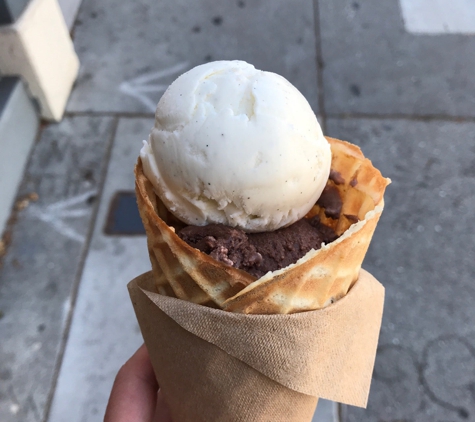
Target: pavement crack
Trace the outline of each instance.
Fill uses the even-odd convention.
[[[462,405],[452,403],[438,391],[434,387],[428,377],[429,361],[430,355],[446,354],[447,350],[457,353],[457,348],[456,343],[460,344],[469,352],[475,363],[475,348],[462,337],[455,335],[441,335],[427,343],[423,351],[421,364],[419,366],[419,380],[429,398],[438,405],[457,414],[462,419],[468,419],[471,413]],[[466,386],[473,397],[473,391],[475,384],[475,379]],[[442,384],[438,383],[435,387],[440,389]],[[443,386],[448,384],[446,378]],[[441,351],[437,350],[437,347],[441,347]],[[453,359],[452,362],[457,362],[457,359]],[[444,387],[441,388],[443,392]]]
[[[319,109],[318,112],[321,117],[321,125],[323,133],[326,133],[326,118],[327,120],[325,105],[325,95],[323,75],[324,63],[323,55],[322,50],[322,40],[320,26],[321,28],[320,21],[321,23],[319,4],[318,0],[313,0],[314,16],[314,25],[315,31],[316,51],[317,79],[318,97],[318,105]]]
[[[30,393],[27,397],[26,401],[27,407],[27,408],[31,409],[34,415],[35,420],[39,422],[41,421],[41,416],[38,408],[32,394]]]

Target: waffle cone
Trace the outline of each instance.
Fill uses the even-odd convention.
[[[383,195],[386,187],[389,183],[355,145],[327,137],[332,149],[332,170],[339,173],[338,185],[332,179],[327,182],[338,190],[343,201],[342,210],[338,219],[329,218],[322,207],[315,205],[306,217],[319,215],[322,222],[336,230],[340,238],[318,250],[312,250],[294,264],[280,270],[268,273],[259,279],[243,271],[226,265],[190,246],[174,233],[182,224],[171,215],[154,192],[152,183],[145,177],[140,157],[135,169],[137,202],[146,232],[153,276],[159,293],[192,302],[234,312],[250,314],[285,314],[320,309],[344,296],[356,281],[364,258],[384,205]]]

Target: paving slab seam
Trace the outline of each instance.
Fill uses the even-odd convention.
[[[318,97],[319,113],[321,117],[321,124],[323,132],[326,133],[326,123],[325,94],[323,79],[323,71],[324,63],[323,58],[321,37],[320,26],[320,20],[319,1],[317,0],[313,0],[314,18],[314,29],[315,37],[316,55],[317,77]]]
[[[335,421],[333,422],[343,422],[345,421],[344,416],[344,412],[346,405],[339,403],[337,403],[336,413],[335,416]]]
[[[417,121],[437,121],[435,120],[450,122],[475,122],[475,116],[463,116],[441,115],[422,115],[394,114],[390,113],[386,114],[364,113],[327,113],[324,109],[320,109],[324,111],[319,113],[323,122],[330,118],[339,119],[394,119]],[[65,113],[65,117],[106,117],[129,118],[154,118],[154,113],[126,112],[114,112],[82,111],[70,112]],[[41,127],[38,133],[43,129]]]
[[[154,113],[138,112],[122,112],[110,111],[112,112],[104,111],[74,111],[72,112],[66,112],[65,117],[106,117],[129,118],[152,118],[156,117]]]
[[[74,313],[80,283],[86,259],[87,258],[96,223],[106,177],[119,122],[119,117],[115,117],[113,124],[110,137],[107,142],[108,143],[104,160],[104,164],[101,172],[100,181],[89,227],[86,238],[84,247],[80,258],[77,272],[74,278],[70,302],[70,307],[66,319],[64,331],[62,335],[58,356],[54,371],[52,384],[48,396],[43,417],[41,422],[48,422],[52,403],[66,347],[68,341],[71,324]]]
[[[389,119],[394,120],[403,120],[425,122],[440,121],[444,122],[467,123],[475,122],[475,117],[465,116],[434,115],[417,115],[395,114],[384,114],[362,113],[328,113],[324,116],[328,119],[340,119],[344,120],[355,119],[364,119],[385,120]]]
[[[319,118],[323,133],[327,133],[326,129],[327,127],[327,115],[325,107],[325,93],[323,77],[323,71],[324,65],[322,47],[322,40],[320,28],[320,17],[319,0],[313,0],[314,20],[315,47],[316,51],[316,62],[317,70],[316,74],[317,80],[318,104],[320,119]],[[337,403],[333,417],[335,422],[342,422],[342,409],[341,404]]]
[[[462,116],[440,115],[419,115],[397,114],[385,114],[363,113],[328,113],[322,108],[323,112],[318,113],[321,116],[322,128],[326,133],[325,126],[326,120],[330,118],[335,119],[377,119],[381,120],[386,119],[400,120],[421,121],[429,122],[434,121],[459,122],[475,122],[475,116]],[[69,112],[65,113],[65,117],[106,117],[129,118],[154,118],[154,113],[118,112],[109,112],[85,111],[83,112]]]

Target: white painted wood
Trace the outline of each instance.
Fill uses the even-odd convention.
[[[24,80],[31,95],[38,100],[42,117],[49,120],[58,121],[62,118],[68,98],[79,69],[79,61],[75,52],[70,36],[57,0],[32,0],[21,16],[14,24],[0,27],[0,73],[6,75],[21,75]]]
[[[400,0],[402,13],[406,30],[413,33],[426,34],[462,33],[469,34],[475,34],[475,1],[471,0]]]

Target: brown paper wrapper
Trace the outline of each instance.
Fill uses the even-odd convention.
[[[285,315],[252,315],[232,313],[157,294],[152,273],[148,272],[131,281],[128,286],[135,312],[150,355],[157,379],[171,413],[174,422],[201,421],[273,421],[302,422],[311,420],[319,397],[343,403],[362,407],[366,406],[378,340],[384,300],[384,287],[373,277],[362,269],[359,278],[347,295],[332,305],[319,310]]]

